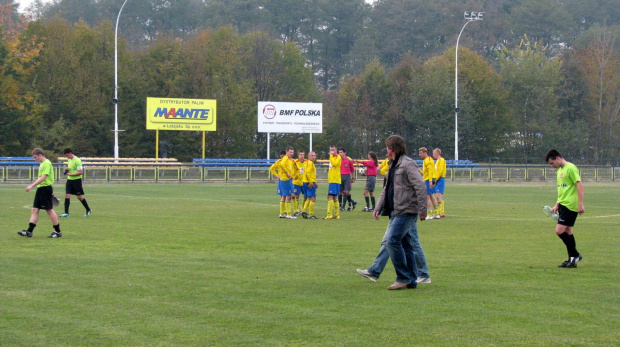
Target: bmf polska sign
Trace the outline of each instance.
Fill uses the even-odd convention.
[[[261,102],[258,102],[258,132],[269,133],[322,133],[322,103],[302,103],[280,102]]]

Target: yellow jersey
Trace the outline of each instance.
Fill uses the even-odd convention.
[[[389,158],[386,158],[381,162],[379,166],[380,174],[384,176],[386,175],[389,169]]]
[[[423,164],[423,177],[424,181],[432,181],[434,174],[434,162],[432,158],[433,157],[428,156],[424,159]]]
[[[270,166],[269,170],[272,174],[272,175],[276,177],[280,175],[279,170],[279,166],[282,159],[280,158]]]
[[[437,181],[440,178],[445,178],[446,176],[446,163],[445,158],[441,157],[436,161],[435,166],[434,174],[433,178]]]
[[[295,162],[287,156],[284,156],[280,161],[278,172],[280,173],[280,181],[287,181],[295,177],[296,177]]]
[[[294,161],[296,165],[297,172],[297,176],[295,178],[293,182],[294,185],[302,186],[305,181],[305,177],[304,172],[306,168],[307,164],[309,160],[305,160],[301,163],[298,159]]]
[[[342,157],[340,155],[336,154],[337,155],[330,155],[330,160],[328,174],[328,183],[336,183],[340,184],[341,182],[341,176],[340,169],[342,161]]]
[[[306,183],[316,183],[316,167],[314,163],[314,162],[307,160],[306,165],[304,172],[303,182]]]

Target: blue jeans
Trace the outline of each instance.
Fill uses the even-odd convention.
[[[389,257],[392,260],[397,276],[395,281],[407,283],[416,281],[416,267],[413,240],[410,230],[415,227],[417,220],[417,214],[405,214],[397,216],[392,215],[389,220],[385,235],[381,243],[381,249],[373,264],[368,270],[374,276],[379,277],[385,266]]]
[[[414,257],[415,261],[415,266],[414,273],[416,275],[411,277],[415,280],[416,277],[429,278],[428,268],[424,253],[419,240],[417,228],[417,219],[410,227],[409,232],[413,246]],[[369,273],[378,278],[383,271],[389,258],[389,255],[387,247],[387,240],[390,229],[388,223],[388,227],[381,242],[380,250],[372,265],[368,269]]]

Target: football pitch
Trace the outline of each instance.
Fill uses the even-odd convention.
[[[575,228],[577,247],[584,257],[575,269],[556,268],[567,257],[564,245],[554,232],[555,222],[542,213],[541,206],[555,203],[556,191],[554,182],[542,184],[463,183],[446,185],[446,219],[419,222],[419,233],[428,261],[432,284],[420,284],[416,290],[387,291],[396,278],[390,262],[376,284],[356,274],[356,268],[368,269],[377,253],[388,220],[383,216],[377,222],[363,209],[362,183],[354,184],[353,196],[359,203],[354,211],[341,213],[341,220],[279,220],[275,184],[111,184],[85,185],[86,197],[94,213],[85,219],[83,206],[73,196],[69,219],[60,219],[63,238],[46,238],[54,230],[44,211],[32,238],[20,237],[15,233],[27,227],[34,192],[25,193],[25,185],[0,185],[0,346],[175,346],[246,345],[387,346],[392,345],[477,346],[482,345],[617,346],[620,340],[620,183],[584,183],[586,213],[578,218]],[[316,216],[323,217],[326,209],[325,184],[320,185]],[[61,204],[55,212],[63,213],[63,184],[54,185]]]

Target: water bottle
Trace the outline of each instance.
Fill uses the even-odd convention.
[[[557,221],[559,216],[557,213],[553,213],[552,210],[553,209],[549,206],[543,206],[543,212],[548,216]]]

